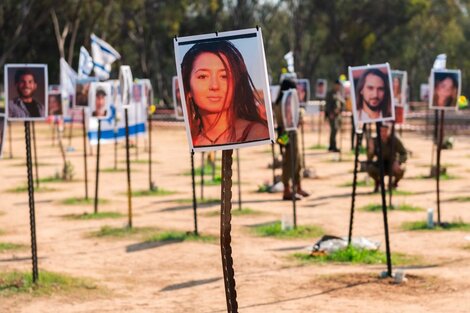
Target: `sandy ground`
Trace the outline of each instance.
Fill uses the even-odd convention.
[[[423,261],[416,265],[403,268],[410,279],[407,284],[395,285],[376,277],[387,268],[383,265],[372,266],[328,264],[304,265],[289,257],[292,253],[304,251],[304,247],[313,244],[318,238],[286,240],[256,237],[250,230],[250,226],[278,220],[292,212],[291,202],[281,201],[281,194],[256,193],[259,184],[272,180],[272,172],[266,167],[271,161],[270,146],[241,149],[243,205],[266,214],[234,217],[232,230],[234,263],[240,312],[470,312],[470,242],[465,239],[470,233],[460,231],[424,232],[404,232],[399,226],[406,221],[425,220],[426,212],[389,212],[391,251],[420,256]],[[63,218],[67,214],[92,212],[93,206],[73,206],[60,204],[63,199],[84,196],[82,145],[78,127],[72,144],[77,150],[66,154],[75,167],[75,181],[67,183],[42,183],[54,191],[36,193],[37,235],[40,270],[52,271],[92,279],[99,288],[83,294],[40,296],[23,295],[0,298],[0,312],[225,312],[226,308],[219,244],[192,242],[176,243],[134,250],[140,239],[100,239],[86,236],[104,225],[125,226],[127,218],[79,221]],[[192,206],[175,200],[191,198],[191,177],[182,174],[190,170],[190,157],[182,124],[158,122],[154,128],[154,179],[158,187],[178,192],[167,196],[133,198],[134,226],[193,231]],[[319,225],[329,234],[345,236],[348,230],[351,187],[340,186],[352,180],[353,154],[344,153],[342,162],[334,161],[334,155],[321,150],[307,149],[306,165],[316,171],[320,178],[303,180],[304,188],[312,192],[312,196],[297,203],[298,223]],[[7,190],[26,183],[24,132],[22,123],[13,125],[14,139],[13,159],[9,159],[8,144],[0,164],[1,187],[0,242],[11,242],[29,245],[29,222],[27,193],[12,193]],[[470,202],[450,201],[457,196],[467,196],[470,188],[470,139],[458,136],[454,149],[443,151],[442,161],[456,179],[442,182],[442,220],[447,221],[461,219],[470,223]],[[404,133],[404,142],[413,153],[408,163],[407,177],[400,185],[399,190],[415,192],[411,195],[394,197],[394,204],[408,203],[426,208],[436,208],[435,181],[415,178],[429,173],[431,159],[431,140],[417,134]],[[100,196],[111,201],[100,206],[100,210],[127,213],[126,172],[100,174]],[[48,125],[38,125],[39,177],[49,177],[62,169],[58,146],[51,146],[51,132]],[[358,211],[355,216],[354,235],[384,242],[382,213]],[[31,269],[30,252],[26,250],[0,253],[0,272]],[[218,204],[199,208],[199,232],[219,236],[219,218],[204,213],[219,210]],[[133,163],[132,184],[134,190],[148,188],[147,164]],[[358,188],[357,206],[380,202],[379,194],[371,194],[371,186]],[[112,145],[102,146],[101,168],[112,168],[114,162]],[[91,155],[88,159],[90,184],[89,193],[93,196],[95,157]],[[305,142],[307,147],[318,143],[318,133],[307,130]],[[206,197],[220,197],[220,186],[207,186],[204,191]],[[121,143],[119,151],[119,168],[124,168],[124,150]],[[147,159],[142,138],[138,159]],[[325,144],[328,130],[325,124],[321,140]],[[343,147],[350,147],[345,133]],[[196,165],[200,165],[200,155],[196,155]],[[358,178],[363,181],[365,174],[361,173]],[[238,198],[234,185],[234,201]]]

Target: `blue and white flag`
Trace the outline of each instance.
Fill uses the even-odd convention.
[[[74,95],[75,93],[75,82],[78,76],[77,74],[69,65],[65,60],[66,59],[61,58],[60,61],[60,80],[61,90],[67,94]]]
[[[89,76],[94,66],[93,60],[89,53],[86,49],[85,47],[81,46],[80,51],[79,59],[78,76],[81,78],[85,78]]]
[[[436,58],[433,65],[433,69],[446,69],[446,54],[439,54]]]
[[[106,42],[99,38],[95,35],[91,34],[91,50],[93,58],[94,68],[94,72],[96,76],[102,80],[108,80],[110,75],[111,69],[111,64],[116,60],[121,58],[120,54],[110,45]]]

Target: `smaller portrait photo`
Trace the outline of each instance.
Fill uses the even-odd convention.
[[[5,81],[5,99],[6,107],[5,111],[8,112],[8,119],[15,121],[28,121],[43,120],[47,117],[48,95],[48,78],[47,65],[43,64],[7,64],[4,69]]]
[[[135,105],[140,105],[142,104],[144,99],[143,96],[143,83],[139,82],[134,82],[132,86],[132,100],[131,102]]]
[[[460,95],[461,89],[461,74],[460,70],[449,70],[445,69],[435,70],[431,70],[430,90],[429,105],[431,109],[442,110],[458,110],[458,99]]]
[[[407,72],[405,71],[393,70],[391,71],[392,79],[392,85],[393,97],[394,105],[397,106],[405,106],[406,104],[407,80]]]
[[[48,101],[48,116],[61,116],[63,115],[63,111],[62,96],[61,91],[54,88],[54,86],[49,86]]]
[[[92,82],[97,82],[98,78],[94,77],[90,77],[88,78],[81,78],[76,80],[75,90],[76,90],[74,99],[75,101],[75,107],[79,107],[84,108],[89,107],[89,96],[90,86]]]
[[[182,120],[184,119],[183,110],[181,99],[180,87],[179,86],[178,79],[177,75],[172,78],[172,85],[173,103],[175,112],[175,116],[177,120]]]
[[[298,97],[297,89],[290,89],[285,91],[283,95],[281,104],[282,108],[282,115],[283,119],[284,127],[286,131],[295,131],[297,128],[299,120],[299,113],[300,105]]]
[[[139,84],[140,82],[143,86],[143,95],[145,103],[144,103],[146,107],[150,107],[153,103],[153,88],[150,80],[148,79],[139,79]]]
[[[297,79],[296,82],[297,93],[300,105],[305,105],[310,99],[310,81],[307,79]]]
[[[315,87],[315,97],[318,99],[325,99],[326,97],[327,92],[328,88],[327,81],[326,79],[317,79]]]
[[[2,158],[3,154],[3,149],[6,130],[7,126],[6,117],[4,114],[0,114],[0,159]]]
[[[390,67],[388,63],[381,64],[353,67],[349,67],[349,80],[351,83],[351,96],[354,121],[355,125],[360,125],[364,123],[370,123],[392,121],[395,119],[395,114],[394,105],[392,97],[391,72]]]
[[[111,84],[107,82],[93,82],[90,86],[89,99],[91,116],[100,119],[106,119],[110,117],[111,113],[110,107],[112,102],[112,97]]]
[[[119,78],[121,97],[121,105],[125,108],[129,108],[130,105],[132,100],[133,79],[131,70],[130,66],[126,65],[122,65],[120,68]]]
[[[429,100],[429,92],[430,92],[429,88],[429,84],[421,84],[420,87],[420,100],[426,102],[430,101]]]
[[[268,77],[261,30],[259,28],[241,30],[175,38],[174,43],[175,57],[177,72],[186,130],[191,151],[198,152],[233,149],[271,143],[274,139],[274,133],[272,107],[270,102]]]

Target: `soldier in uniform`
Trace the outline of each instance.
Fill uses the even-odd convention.
[[[344,99],[341,94],[341,84],[339,80],[336,80],[332,90],[329,91],[326,98],[325,117],[328,121],[330,126],[330,131],[329,146],[328,151],[335,152],[339,152],[336,141],[337,132],[340,127],[341,123],[341,113],[344,102]]]

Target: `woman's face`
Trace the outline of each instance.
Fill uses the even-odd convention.
[[[401,88],[400,87],[400,82],[399,78],[395,77],[393,80],[393,88],[394,96],[397,97],[400,95]]]
[[[217,113],[228,109],[228,105],[232,97],[231,74],[224,66],[224,64],[218,56],[212,53],[204,52],[195,59],[190,76],[190,94],[192,97],[195,104],[201,111],[205,111],[207,113]],[[227,65],[229,60],[223,55],[220,56]]]
[[[445,78],[445,79],[441,81],[437,84],[435,88],[435,92],[437,97],[437,106],[445,106],[446,104],[447,99],[454,97],[455,92],[455,88],[454,86],[451,78]]]

